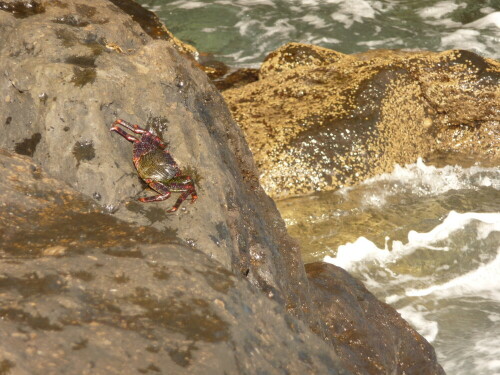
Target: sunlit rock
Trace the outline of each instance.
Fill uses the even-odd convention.
[[[236,120],[243,129],[256,161],[263,187],[270,195],[279,198],[352,185],[374,175],[392,170],[395,163],[403,165],[434,153],[453,153],[491,160],[500,160],[500,64],[467,51],[457,50],[439,53],[378,50],[352,55],[343,55],[334,51],[318,47],[291,43],[270,54],[260,69],[260,80],[242,87],[224,91],[224,95]]]

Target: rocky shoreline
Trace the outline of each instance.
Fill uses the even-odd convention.
[[[224,99],[191,56],[192,49],[180,46],[151,13],[136,15],[133,1],[80,0],[55,1],[0,1],[0,64],[5,72],[0,78],[1,148],[0,215],[0,374],[63,374],[186,373],[297,374],[443,374],[431,345],[403,320],[395,310],[375,298],[348,273],[332,265],[314,264],[304,267],[296,241],[289,236],[274,203],[259,185],[259,174],[243,133],[233,119]],[[138,196],[148,195],[132,164],[131,145],[110,135],[109,126],[118,117],[148,127],[164,139],[176,161],[195,178],[200,200],[172,215],[165,212],[172,202],[145,205],[135,202]]]

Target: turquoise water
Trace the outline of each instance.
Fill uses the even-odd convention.
[[[269,52],[288,42],[294,41],[315,44],[345,53],[353,53],[375,48],[395,48],[441,50],[456,48],[468,49],[489,57],[500,58],[500,0],[343,0],[179,0],[175,1],[161,0],[139,0],[142,5],[156,12],[169,29],[182,40],[192,44],[201,51],[213,53],[219,59],[231,66],[257,66]]]

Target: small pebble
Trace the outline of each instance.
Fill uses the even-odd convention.
[[[57,246],[52,246],[47,248],[42,251],[42,254],[45,256],[61,256],[65,254],[67,249],[69,249],[65,246],[59,245],[55,245]]]

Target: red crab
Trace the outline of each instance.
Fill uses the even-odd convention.
[[[145,130],[137,125],[133,125],[121,119],[117,119],[113,124],[109,131],[114,131],[133,143],[133,161],[140,177],[154,190],[160,195],[138,198],[142,202],[151,202],[162,201],[170,197],[172,191],[182,193],[174,205],[168,212],[175,212],[186,198],[190,195],[192,196],[191,204],[197,199],[197,195],[193,181],[190,176],[184,175],[166,148],[160,138]],[[129,134],[119,127],[120,125],[137,134],[141,134],[139,139],[134,136]]]

